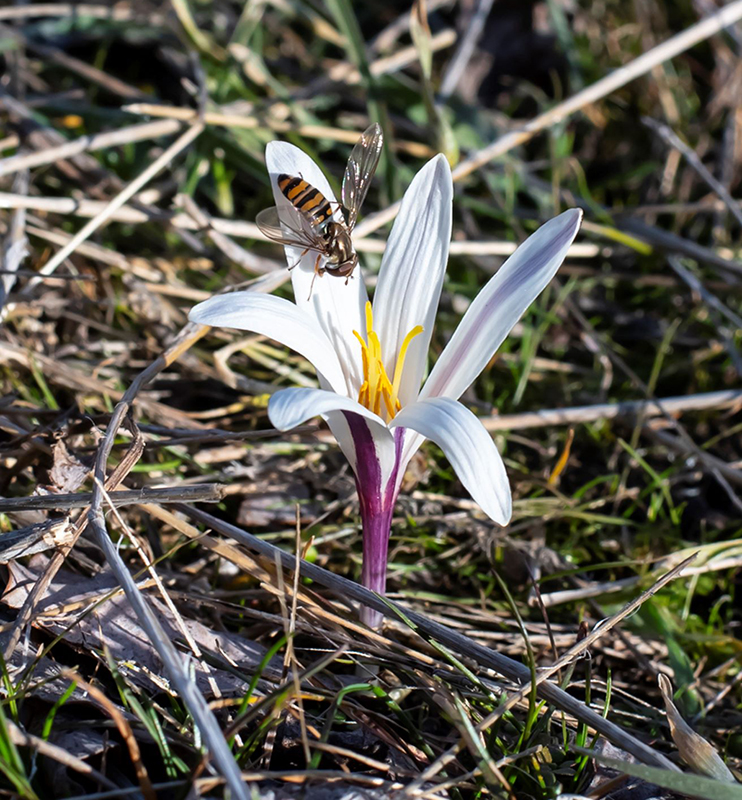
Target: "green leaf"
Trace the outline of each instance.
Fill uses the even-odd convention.
[[[600,763],[629,775],[639,778],[669,790],[708,800],[742,800],[742,786],[727,783],[701,776],[681,772],[677,772],[641,764],[631,763],[608,757],[587,749],[575,748],[579,752],[588,755]]]

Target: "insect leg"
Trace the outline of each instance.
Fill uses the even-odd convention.
[[[313,288],[316,278],[324,273],[324,268],[321,269],[319,266],[322,254],[318,254],[315,264],[314,275],[310,285],[310,289],[309,294],[307,300],[311,299]]]
[[[290,271],[296,267],[300,263],[302,259],[310,249],[311,248],[305,248],[299,257],[299,259],[293,264],[288,267],[289,272]]]

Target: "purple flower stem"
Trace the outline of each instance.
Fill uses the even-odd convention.
[[[389,542],[392,516],[398,490],[397,480],[404,433],[402,429],[395,430],[397,463],[386,485],[382,487],[381,468],[373,437],[365,421],[356,414],[345,413],[354,442],[356,451],[356,483],[359,499],[363,530],[362,584],[367,588],[381,595],[385,594]],[[361,610],[361,621],[373,629],[381,627],[383,614],[362,605]]]
[[[386,583],[388,552],[391,524],[392,509],[381,510],[379,514],[374,510],[364,512],[362,503],[363,540],[362,585],[380,595],[384,595],[386,590]],[[361,621],[371,628],[376,629],[380,628],[383,617],[381,613],[366,606],[361,606]]]

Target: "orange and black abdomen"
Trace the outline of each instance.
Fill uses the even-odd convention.
[[[278,185],[282,193],[292,204],[298,210],[308,215],[315,225],[319,225],[326,221],[331,215],[331,209],[329,201],[315,188],[301,178],[281,173],[278,177]]]

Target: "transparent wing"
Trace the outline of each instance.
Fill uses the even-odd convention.
[[[273,206],[259,212],[255,221],[262,233],[271,240],[285,245],[311,249],[324,254],[326,250],[326,244],[317,231],[301,213],[289,206],[281,210],[281,217],[277,207]]]
[[[357,220],[358,215],[379,162],[383,141],[382,128],[375,122],[361,136],[351,153],[345,172],[342,187],[342,201],[348,213],[348,228],[352,230]]]

